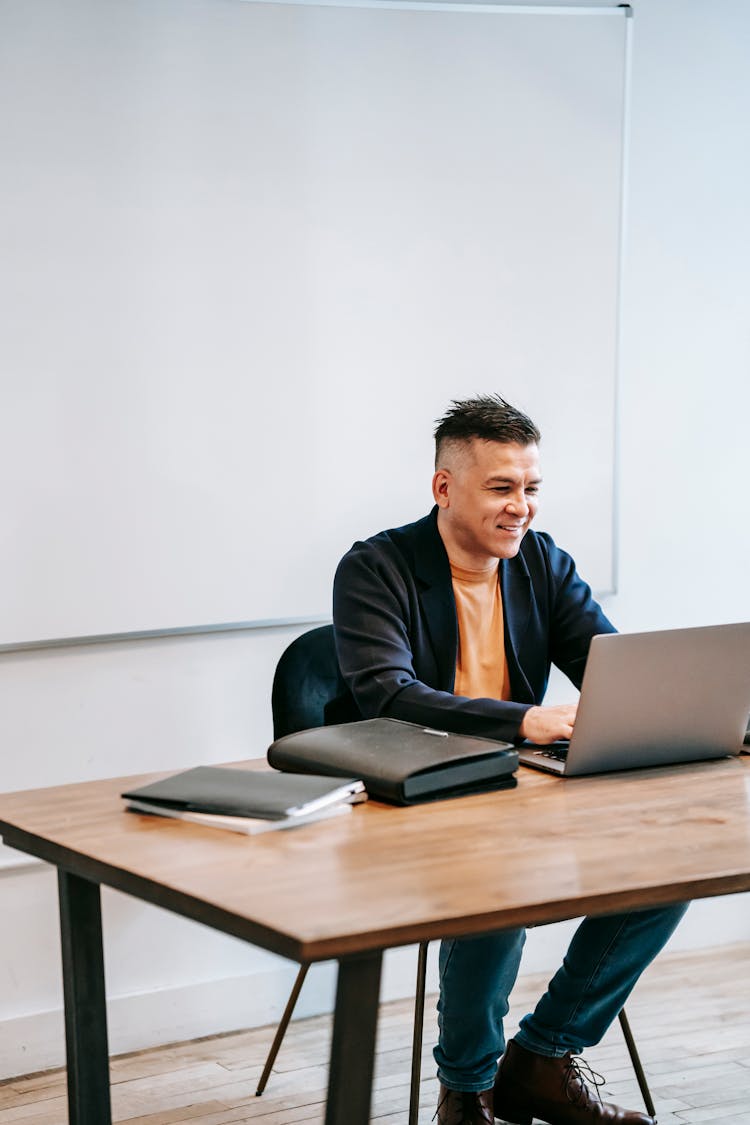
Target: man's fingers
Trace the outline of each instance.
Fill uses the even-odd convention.
[[[571,737],[577,710],[577,704],[570,704],[548,707],[533,707],[528,711],[519,732],[530,741],[540,744],[544,744]]]

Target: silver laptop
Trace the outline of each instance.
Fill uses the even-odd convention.
[[[571,776],[737,755],[742,750],[750,711],[750,623],[734,624],[632,634],[597,635],[593,638],[586,666],[574,730],[569,744],[556,743],[549,747],[526,744],[519,749],[519,763],[566,776]]]

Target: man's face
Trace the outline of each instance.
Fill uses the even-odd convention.
[[[522,539],[537,511],[539,486],[541,482],[537,444],[522,445],[473,439],[470,443],[456,443],[443,459],[445,467],[438,469],[433,479],[433,494],[439,506],[439,527],[452,561],[470,568],[482,569],[492,564],[493,560],[513,557],[518,553]]]

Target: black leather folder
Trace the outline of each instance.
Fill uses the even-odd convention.
[[[518,756],[511,744],[480,737],[445,732],[394,719],[379,718],[311,729],[286,735],[276,740],[267,751],[268,762],[278,770],[296,773],[312,773],[362,778],[369,796],[402,805],[514,786]]]

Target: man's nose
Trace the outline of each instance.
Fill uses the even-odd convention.
[[[521,516],[524,518],[528,515],[529,507],[527,499],[524,493],[513,494],[508,500],[507,509],[512,513]]]

